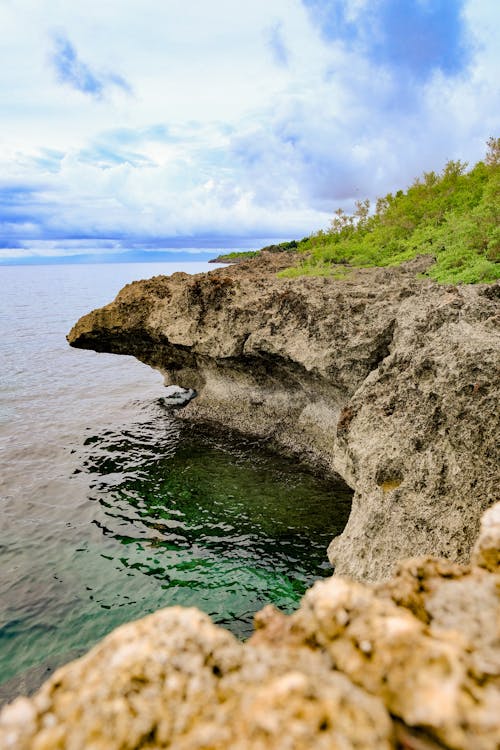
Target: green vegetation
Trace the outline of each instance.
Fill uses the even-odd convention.
[[[299,241],[295,240],[282,242],[283,243],[273,244],[262,248],[262,251],[265,251],[273,253],[283,252],[296,250],[300,246],[301,242],[304,242],[309,239],[307,237]]]
[[[357,203],[354,215],[348,215],[341,209],[337,210],[329,228],[297,243],[297,250],[307,255],[302,263],[281,273],[285,276],[312,275],[345,276],[354,267],[393,266],[421,255],[431,255],[435,261],[425,275],[444,283],[465,283],[492,282],[500,277],[500,138],[489,138],[487,156],[467,172],[467,164],[458,161],[449,161],[441,173],[430,172],[417,179],[406,192],[401,191],[378,199],[373,213],[368,199]]]
[[[228,262],[241,260],[248,259],[252,258],[258,255],[260,251],[235,251],[225,254],[221,254],[213,261],[222,262],[228,261]]]
[[[250,259],[260,254],[259,253],[264,251],[274,253],[290,251],[298,249],[300,245],[311,238],[306,238],[300,241],[294,240],[270,245],[254,251],[235,251],[225,254],[221,254],[213,261],[228,262]]]

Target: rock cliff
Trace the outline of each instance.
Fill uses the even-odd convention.
[[[333,540],[328,551],[337,573],[366,581],[388,577],[398,559],[418,554],[438,554],[456,562],[465,562],[477,533],[480,515],[498,496],[498,376],[500,360],[499,305],[500,285],[442,286],[417,277],[429,261],[425,257],[398,268],[360,270],[345,280],[316,277],[285,279],[276,277],[276,271],[294,260],[285,254],[267,254],[249,262],[195,276],[180,274],[132,283],[121,291],[114,302],[83,317],[68,335],[72,346],[134,356],[165,373],[166,383],[196,390],[198,396],[180,413],[183,418],[231,428],[257,437],[324,470],[339,474],[355,491],[351,515],[343,535]]]
[[[33,698],[19,698],[0,713],[0,747],[4,750],[142,750],[172,747],[178,750],[433,750],[498,750],[500,742],[500,507],[498,503],[486,513],[469,567],[434,558],[413,559],[401,564],[393,580],[377,584],[360,584],[338,576],[317,583],[306,595],[298,612],[288,617],[268,606],[256,616],[257,632],[244,644],[211,623],[208,617],[193,609],[169,608],[117,629],[86,656],[58,670]]]

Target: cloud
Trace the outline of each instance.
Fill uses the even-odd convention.
[[[425,81],[438,70],[447,75],[457,75],[469,64],[471,50],[463,15],[464,0],[375,0],[371,3],[340,0],[302,0],[313,20],[320,28],[325,39],[340,42],[366,56],[375,66],[386,66],[395,74],[406,78],[411,77],[418,81]]]
[[[127,164],[136,167],[152,165],[153,163],[147,156],[138,152],[129,151],[122,149],[108,146],[105,141],[94,143],[79,152],[78,157],[81,163],[93,164],[99,168],[106,169],[119,165]]]
[[[193,0],[193,13],[187,11],[185,0],[145,0],[140,12],[131,0],[87,0],[86,7],[61,3],[51,20],[66,31],[55,42],[59,84],[46,62],[48,0],[23,0],[15,9],[0,2],[0,22],[10,66],[0,67],[0,95],[5,103],[0,124],[0,244],[17,246],[19,251],[79,240],[98,248],[194,246],[209,242],[241,245],[243,240],[299,237],[326,225],[336,206],[351,210],[356,199],[381,195],[409,184],[421,171],[441,168],[449,157],[474,161],[482,156],[487,137],[498,134],[500,56],[495,35],[498,7],[495,0],[399,0],[256,0],[235,10],[229,0]],[[130,89],[125,81],[134,81],[135,102],[112,92]],[[123,86],[111,72],[123,71]],[[89,106],[89,99],[98,99],[99,107]],[[62,97],[60,82],[68,88]]]
[[[65,156],[64,152],[56,149],[41,148],[39,154],[33,159],[33,163],[43,172],[46,171],[54,173],[58,172],[60,168],[61,162]]]
[[[34,184],[12,184],[0,186],[0,247],[7,248],[20,248],[25,246],[26,239],[34,237],[43,238],[44,217],[47,213],[47,195],[43,195],[44,191],[42,187]]]
[[[379,35],[369,52],[374,61],[384,63],[394,68],[400,66],[405,69],[419,80],[425,80],[438,69],[448,76],[460,74],[470,62],[470,53],[466,30],[462,15],[464,3],[460,0],[413,0],[402,2],[398,0],[387,0],[381,5],[378,20]]]
[[[97,99],[101,99],[109,89],[117,88],[129,94],[131,93],[131,88],[128,82],[120,75],[113,73],[104,73],[95,71],[82,60],[78,56],[75,48],[66,35],[58,33],[53,36],[53,48],[51,56],[51,61],[60,82],[68,85],[81,92]]]
[[[178,138],[172,134],[169,128],[163,123],[158,123],[153,125],[149,125],[143,128],[136,129],[130,128],[120,128],[109,131],[104,135],[108,142],[123,145],[135,145],[147,142],[166,142],[174,140],[178,140]]]
[[[268,33],[268,44],[271,51],[274,62],[279,66],[287,67],[288,66],[290,54],[285,42],[283,34],[283,24],[280,22],[275,22],[269,30]]]

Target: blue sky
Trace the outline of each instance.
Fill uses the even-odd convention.
[[[325,226],[338,205],[350,211],[356,199],[380,195],[406,185],[423,170],[440,169],[449,157],[475,161],[482,157],[488,136],[499,135],[500,93],[500,53],[496,32],[500,19],[498,0],[258,0],[240,4],[230,0],[56,0],[0,0],[0,261],[25,257],[116,253],[128,249],[258,246],[261,240],[299,237]]]

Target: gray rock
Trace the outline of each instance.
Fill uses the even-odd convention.
[[[292,262],[290,255],[271,255],[199,276],[180,274],[138,282],[124,288],[113,303],[82,318],[68,336],[72,346],[133,355],[163,372],[167,383],[195,390],[198,395],[181,413],[181,417],[230,428],[263,439],[279,450],[294,454],[321,470],[338,474],[355,490],[352,511],[344,533],[332,541],[328,554],[338,572],[364,581],[388,577],[398,559],[419,553],[440,555],[466,563],[478,531],[480,514],[498,498],[498,467],[500,334],[498,329],[500,285],[442,286],[416,276],[430,261],[424,257],[399,268],[360,270],[343,281],[326,278],[277,279],[276,270]]]

